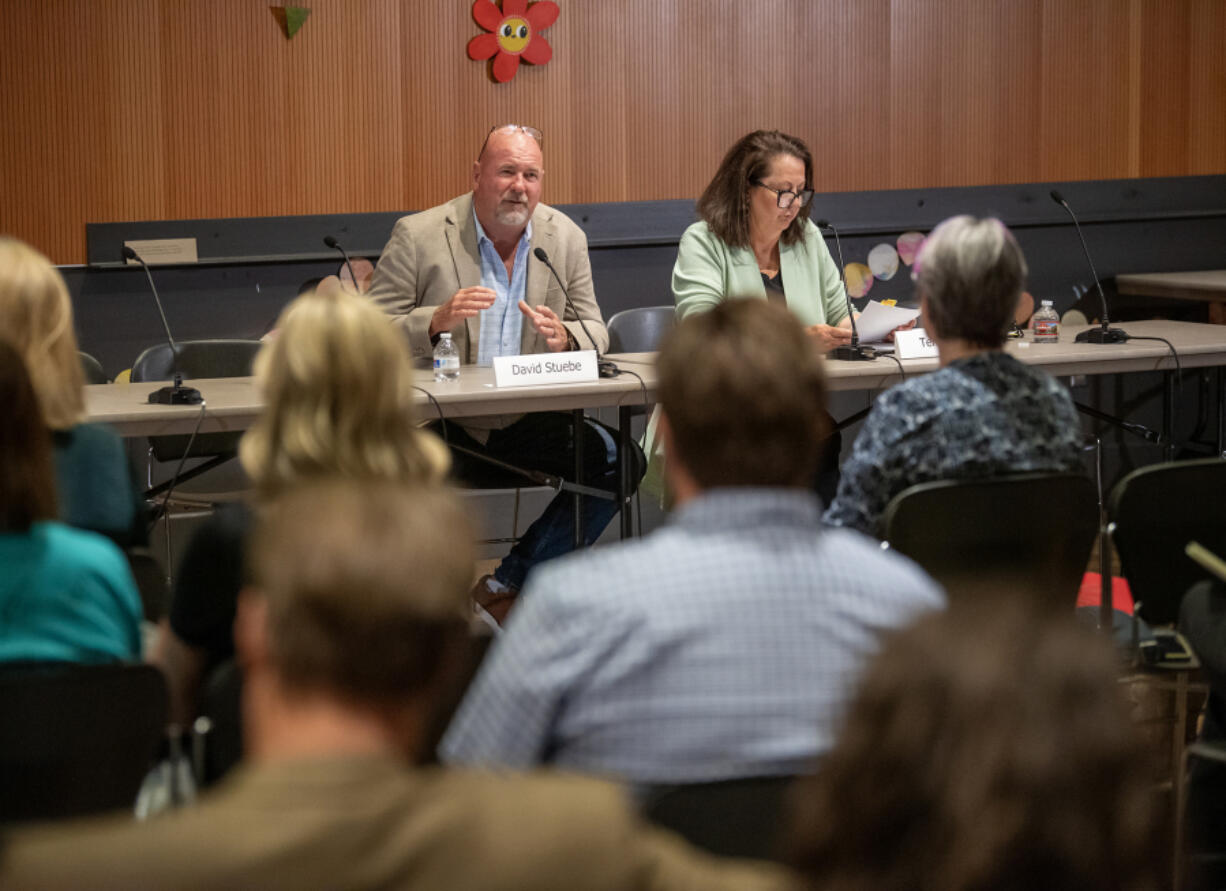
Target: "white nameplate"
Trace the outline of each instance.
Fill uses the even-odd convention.
[[[896,331],[894,335],[894,343],[897,356],[901,359],[934,358],[938,356],[937,347],[922,328],[913,328],[908,330]]]
[[[493,362],[496,388],[571,382],[594,381],[599,378],[595,350],[494,357]]]

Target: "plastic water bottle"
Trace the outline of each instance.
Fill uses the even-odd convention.
[[[1053,300],[1042,300],[1040,310],[1034,314],[1032,322],[1034,343],[1058,343],[1058,335],[1059,317],[1053,306]]]
[[[460,359],[458,351],[452,340],[452,335],[448,332],[442,333],[433,353],[433,366],[435,380],[439,382],[454,381],[460,377]]]

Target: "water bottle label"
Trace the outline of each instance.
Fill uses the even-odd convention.
[[[1058,320],[1035,319],[1033,323],[1034,336],[1037,338],[1054,338],[1058,337]]]

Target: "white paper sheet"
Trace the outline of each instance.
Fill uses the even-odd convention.
[[[884,340],[888,333],[918,317],[920,313],[918,309],[907,309],[895,306],[886,306],[877,301],[870,301],[856,320],[860,341],[866,343]]]

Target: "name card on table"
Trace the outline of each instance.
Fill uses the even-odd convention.
[[[907,330],[895,331],[894,340],[896,354],[901,359],[908,359],[938,357],[938,352],[935,344],[921,327]]]
[[[596,352],[592,350],[583,351],[495,357],[493,363],[496,388],[559,383],[594,381],[598,379]]]

